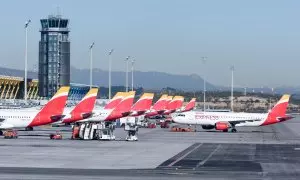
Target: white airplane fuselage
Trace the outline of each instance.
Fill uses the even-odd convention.
[[[202,125],[214,125],[218,122],[229,122],[241,121],[239,120],[245,121],[238,124],[235,126],[259,126],[263,124],[263,123],[267,118],[268,114],[266,113],[244,113],[224,112],[208,112],[188,111],[190,112],[186,112],[177,114],[175,113],[173,116],[173,121],[180,124]]]
[[[2,110],[1,112],[0,119],[4,119],[4,120],[0,122],[0,129],[20,128],[28,127],[33,120],[36,116],[38,112],[32,109],[28,110],[24,110],[23,109],[19,110]]]

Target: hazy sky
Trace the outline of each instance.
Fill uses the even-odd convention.
[[[235,65],[235,84],[242,86],[266,86],[299,85],[300,55],[300,1],[252,0],[245,1],[237,0],[209,0],[205,1],[197,0],[89,0],[82,1],[65,0],[8,0],[0,2],[0,19],[1,23],[0,44],[0,62],[2,66],[13,68],[24,69],[24,56],[25,38],[24,23],[29,17],[32,21],[29,28],[29,68],[33,70],[33,65],[38,63],[38,47],[40,23],[40,19],[56,13],[59,6],[62,16],[70,19],[71,36],[71,64],[78,68],[89,68],[89,45],[95,40],[94,53],[94,64],[96,68],[108,69],[108,60],[107,53],[110,48],[114,48],[113,61],[113,70],[125,70],[124,58],[129,55],[136,59],[136,69],[143,71],[159,71],[177,74],[190,74],[195,73],[202,76],[205,68],[208,81],[218,85],[229,85],[231,80],[229,68],[231,64]],[[200,56],[208,56],[207,62],[204,69]]]

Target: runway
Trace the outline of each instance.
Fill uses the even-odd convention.
[[[69,128],[37,128],[33,131],[20,131],[19,139],[6,139],[0,138],[0,179],[99,179],[100,176],[107,179],[233,179],[300,179],[300,118],[298,117],[290,121],[272,126],[244,128],[238,128],[238,133],[227,133],[212,131],[207,132],[198,127],[196,132],[172,132],[168,129],[147,129],[139,128],[139,142],[128,142],[124,141],[126,134],[122,128],[117,128],[115,134],[118,139],[114,141],[92,141],[70,140],[71,133]],[[63,140],[49,140],[49,134],[58,130],[63,133]]]

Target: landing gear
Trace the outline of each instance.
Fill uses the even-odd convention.
[[[33,131],[33,127],[27,127],[26,126],[25,131]]]
[[[228,129],[224,129],[226,130],[223,130],[223,132],[228,132]]]
[[[0,130],[0,136],[3,136],[3,132],[4,131]]]
[[[235,127],[235,124],[231,124],[231,131],[232,133],[236,133],[237,131]]]

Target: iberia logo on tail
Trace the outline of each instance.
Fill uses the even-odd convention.
[[[116,94],[104,108],[105,109],[112,109],[116,107],[124,98],[125,96],[126,98],[127,94],[126,92],[117,92]]]
[[[282,96],[282,97],[275,105],[271,110],[268,115],[266,120],[264,121],[262,125],[266,125],[278,123],[278,122],[287,120],[293,118],[291,117],[286,115],[286,112],[288,105],[290,97],[290,95],[286,94]]]
[[[70,87],[64,86],[65,87],[61,87],[57,92],[48,102],[38,113],[29,125],[29,127],[38,126],[53,123],[51,122],[55,122],[61,119],[64,116],[62,116],[65,105],[67,100]]]
[[[71,117],[69,118],[64,117],[63,123],[70,123],[81,120],[85,119],[91,116],[94,108],[98,92],[98,88],[91,88],[87,94],[84,97],[75,107],[70,113]]]

